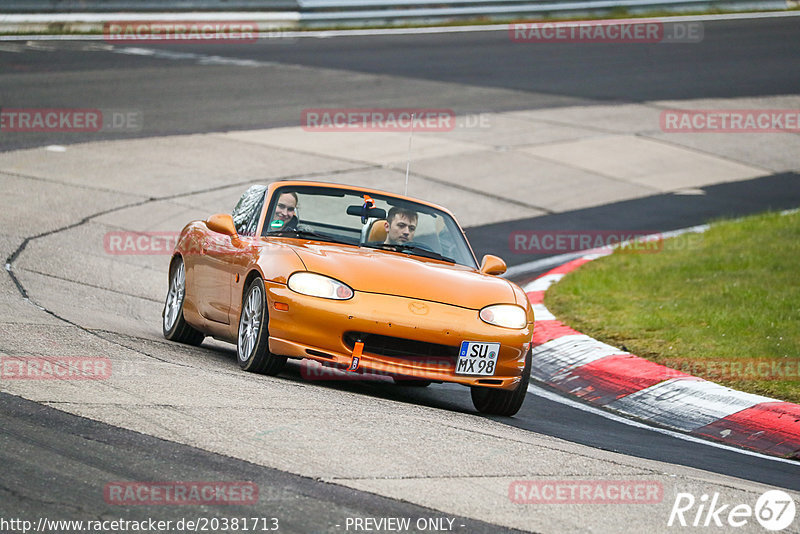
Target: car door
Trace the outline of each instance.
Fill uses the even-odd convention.
[[[252,262],[253,248],[253,238],[263,206],[266,186],[253,185],[243,194],[233,211],[232,217],[240,235],[234,243],[231,237],[209,230],[201,241],[201,250],[196,262],[195,281],[198,291],[198,311],[206,319],[223,324],[230,324],[231,299],[233,294],[233,286],[240,282],[244,268]]]
[[[231,262],[238,250],[232,243],[228,236],[209,231],[200,242],[200,248],[195,259],[194,272],[194,281],[197,292],[197,304],[198,312],[206,319],[219,323],[225,324],[229,323],[228,315],[230,306],[231,291],[234,275],[231,269]]]

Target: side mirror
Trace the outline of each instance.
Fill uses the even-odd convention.
[[[206,222],[207,227],[211,230],[231,237],[232,242],[235,244],[240,240],[237,232],[231,214],[216,214],[209,217]]]
[[[505,262],[499,257],[492,255],[485,255],[482,260],[480,268],[481,273],[492,275],[500,275],[506,272],[507,266]]]

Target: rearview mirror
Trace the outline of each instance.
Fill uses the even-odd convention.
[[[349,215],[358,216],[365,218],[386,219],[386,210],[379,208],[374,207],[368,208],[362,205],[352,205],[347,207],[346,213]]]
[[[507,266],[505,262],[499,257],[492,255],[485,255],[482,260],[480,268],[481,273],[492,275],[500,275],[506,272]]]

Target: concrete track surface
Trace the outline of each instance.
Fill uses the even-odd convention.
[[[711,217],[799,206],[800,138],[797,134],[666,134],[658,126],[663,109],[799,109],[800,98],[785,89],[792,76],[783,41],[767,39],[757,23],[741,23],[742,32],[705,30],[714,50],[738,36],[757,34],[766,56],[779,58],[777,67],[754,64],[753,69],[787,69],[783,80],[755,82],[743,95],[716,85],[689,91],[674,79],[676,102],[665,94],[609,104],[587,96],[542,97],[529,88],[480,86],[467,80],[427,80],[408,72],[389,74],[313,66],[312,53],[289,64],[274,58],[259,65],[210,66],[207,50],[182,48],[183,58],[161,52],[134,54],[50,44],[51,51],[20,49],[0,54],[0,60],[18,69],[0,80],[3,101],[14,107],[109,107],[132,109],[173,104],[194,131],[167,136],[146,126],[132,138],[102,131],[96,138],[2,133],[0,249],[10,272],[0,280],[0,355],[110,358],[113,370],[107,380],[1,380],[0,518],[69,519],[277,516],[284,532],[355,532],[353,518],[412,517],[412,531],[449,528],[458,532],[496,532],[502,528],[541,532],[666,532],[677,494],[691,493],[699,502],[684,518],[694,522],[703,494],[730,508],[741,503],[753,507],[764,491],[781,487],[800,503],[800,466],[687,441],[606,419],[560,403],[550,391],[530,396],[517,418],[489,418],[475,415],[467,389],[437,384],[423,390],[377,383],[305,381],[295,365],[277,378],[240,372],[232,347],[209,339],[198,349],[166,342],[160,335],[160,314],[166,289],[168,255],[109,249],[103,238],[111,231],[178,231],[187,221],[230,210],[246,185],[299,176],[402,191],[408,135],[401,133],[307,133],[295,123],[256,128],[236,111],[238,94],[216,95],[215,108],[192,117],[178,87],[158,98],[157,81],[139,80],[144,99],[114,98],[112,78],[145,70],[221,88],[230,73],[268,82],[277,102],[294,101],[294,108],[365,105],[322,89],[331,80],[352,85],[379,105],[395,107],[463,105],[455,130],[414,135],[410,194],[448,205],[475,237],[477,252],[500,251],[513,265],[537,258],[509,250],[509,232],[539,228],[668,229],[704,222]],[[118,506],[102,497],[107,483],[170,480],[253,481],[259,488],[259,503],[248,506]],[[649,503],[529,504],[514,502],[515,481],[557,483],[589,480],[646,482],[664,489],[661,497]],[[473,48],[432,41],[433,54],[451,52],[453,65],[466,64]],[[417,88],[400,101],[382,97],[381,82]],[[622,47],[619,60],[632,73],[646,50]],[[405,55],[394,37],[395,68],[413,72],[414,52]],[[229,58],[274,54],[265,49],[228,49]],[[301,74],[303,84],[288,87],[270,79]],[[764,531],[752,516],[737,532]],[[74,84],[62,92],[46,83],[67,78]],[[326,42],[345,56],[351,40]],[[217,121],[227,110],[231,128],[204,123]],[[498,104],[513,94],[513,110]],[[785,531],[800,532],[798,519]],[[375,36],[378,51],[388,45]]]

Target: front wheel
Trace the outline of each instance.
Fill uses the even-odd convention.
[[[518,412],[522,405],[525,399],[530,378],[532,359],[532,352],[530,349],[527,354],[523,373],[520,382],[515,389],[511,391],[477,386],[471,386],[471,395],[475,408],[480,412],[486,414],[508,416],[512,416]]]
[[[182,258],[178,257],[171,264],[169,287],[162,316],[162,331],[165,338],[169,340],[192,345],[199,345],[204,339],[204,334],[186,323],[183,314],[183,309],[185,294],[185,267]]]
[[[268,347],[268,317],[266,311],[266,292],[262,278],[255,278],[246,289],[239,321],[237,352],[238,365],[244,370],[269,375],[277,375],[285,366],[287,358],[270,353]]]

